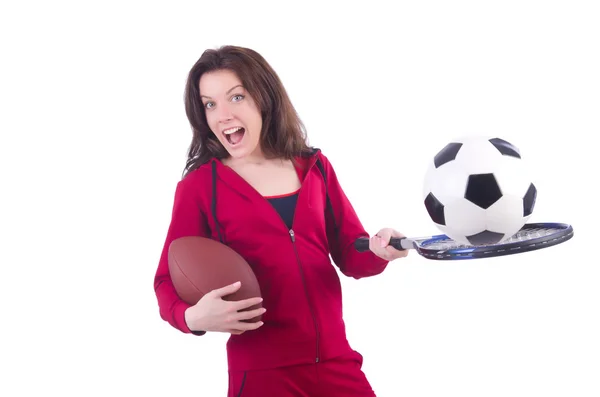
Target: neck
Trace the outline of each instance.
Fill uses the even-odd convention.
[[[263,155],[253,155],[255,154],[240,158],[226,158],[223,162],[224,164],[233,168],[249,166],[266,166],[266,165],[279,167],[284,166],[288,163],[285,159],[281,158],[268,158]]]
[[[262,165],[266,163],[270,162],[263,153],[258,147],[254,152],[248,155],[241,158],[235,158],[229,157],[225,159],[225,163],[231,166],[256,165]]]

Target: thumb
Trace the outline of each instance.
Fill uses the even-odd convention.
[[[216,289],[210,292],[216,297],[222,297],[233,293],[237,291],[241,286],[241,282],[239,281],[232,284]]]
[[[386,228],[381,230],[377,234],[377,235],[380,239],[380,243],[381,247],[384,247],[388,245],[390,240],[392,236],[392,232],[391,229]]]

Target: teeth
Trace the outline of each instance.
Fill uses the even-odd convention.
[[[243,127],[236,127],[226,130],[224,130],[223,133],[227,135],[231,134],[241,129]]]

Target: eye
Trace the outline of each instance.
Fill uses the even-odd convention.
[[[233,97],[234,101],[239,101],[243,99],[244,97],[243,95],[239,94],[238,95],[234,95]]]
[[[204,105],[207,109],[212,107],[213,105],[214,107],[214,103],[212,102],[206,102],[208,103],[204,103],[206,104]]]

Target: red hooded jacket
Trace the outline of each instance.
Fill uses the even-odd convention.
[[[235,172],[217,159],[213,159],[190,173],[178,183],[175,194],[172,218],[156,274],[154,285],[161,318],[183,333],[191,333],[185,322],[184,313],[189,306],[178,297],[171,281],[168,269],[168,247],[173,240],[183,236],[198,235],[220,240],[244,257],[253,269],[259,282],[266,312],[263,316],[264,325],[258,329],[231,336],[226,344],[229,370],[262,369],[288,365],[317,362],[349,352],[351,348],[347,340],[342,313],[342,292],[339,278],[331,259],[344,275],[357,279],[381,273],[389,263],[370,252],[359,253],[353,246],[357,237],[369,237],[343,190],[329,161],[319,150],[315,149],[312,153],[297,157],[296,169],[302,183],[297,200],[292,229],[288,229],[282,218],[269,202]]]

